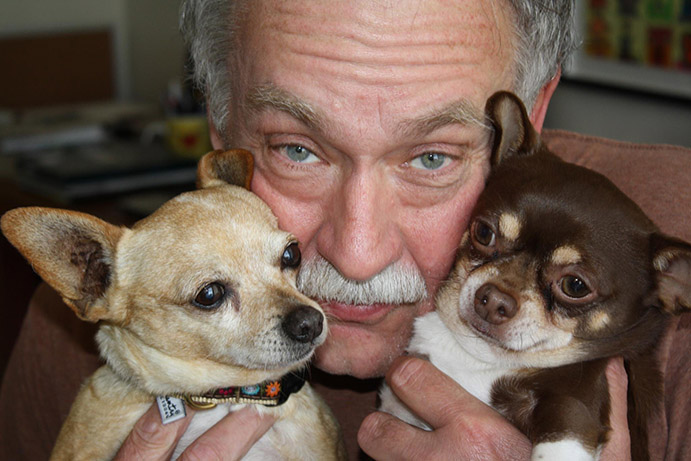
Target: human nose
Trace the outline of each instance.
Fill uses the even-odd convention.
[[[354,172],[343,180],[332,192],[327,221],[320,231],[317,240],[320,254],[336,267],[343,276],[352,280],[365,281],[376,275],[399,258],[403,247],[402,237],[397,228],[396,219],[398,211],[395,195],[384,178],[374,171]]]

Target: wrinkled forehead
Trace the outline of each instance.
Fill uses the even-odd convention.
[[[503,1],[458,0],[453,2],[433,0],[423,2],[406,0],[396,2],[376,1],[327,0],[307,2],[300,0],[265,0],[251,3],[240,37],[241,50],[252,59],[252,66],[262,66],[265,59],[284,72],[307,74],[311,77],[327,76],[331,84],[348,88],[355,85],[404,90],[411,85],[417,87],[429,82],[441,83],[462,78],[467,80],[465,87],[478,87],[477,95],[467,95],[482,107],[488,94],[484,94],[490,79],[504,87],[512,82],[515,45],[512,8]],[[406,94],[381,93],[382,102],[398,100]],[[287,79],[286,75],[271,75],[270,80]],[[301,66],[292,69],[288,60]],[[327,82],[314,82],[321,86]],[[460,87],[459,92],[468,90]]]
[[[261,27],[266,30],[294,27],[296,37],[309,32],[318,40],[323,37],[348,37],[361,40],[363,45],[371,45],[383,48],[396,43],[404,36],[408,41],[413,34],[425,37],[435,34],[443,36],[449,44],[471,42],[470,32],[477,32],[494,42],[500,39],[496,32],[500,28],[507,31],[514,18],[511,3],[505,0],[428,0],[421,2],[417,0],[378,1],[366,0],[320,0],[316,1],[294,0],[254,0],[244,11],[244,18],[247,24]],[[459,31],[453,24],[475,26],[473,31]],[[379,43],[369,43],[366,38],[383,40]],[[476,46],[487,46],[485,41],[477,41]],[[401,26],[407,26],[408,30],[404,30]]]

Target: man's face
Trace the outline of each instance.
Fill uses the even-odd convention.
[[[496,90],[511,88],[513,51],[507,7],[500,8],[487,1],[423,2],[382,2],[341,0],[302,1],[256,1],[241,33],[240,52],[235,67],[229,136],[232,147],[247,148],[256,156],[252,189],[270,205],[281,225],[299,239],[305,264],[324,258],[349,282],[364,282],[376,277],[385,269],[418,273],[429,295],[422,299],[393,305],[391,299],[351,298],[323,300],[328,295],[309,293],[320,300],[329,318],[330,333],[327,342],[317,350],[316,365],[329,372],[365,377],[382,375],[393,358],[401,354],[410,336],[414,318],[432,309],[433,295],[452,265],[455,251],[488,171],[488,132],[472,119],[482,119],[485,100]]]

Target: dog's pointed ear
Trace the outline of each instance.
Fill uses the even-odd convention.
[[[197,188],[205,188],[223,184],[229,184],[243,187],[249,191],[253,173],[254,162],[252,154],[249,151],[241,149],[235,149],[226,151],[217,150],[204,155],[199,162],[197,172]]]
[[[653,253],[653,266],[656,282],[654,296],[654,300],[661,309],[672,314],[679,314],[691,311],[691,244],[680,240],[655,234],[651,238]]]
[[[486,106],[486,114],[493,128],[493,134],[492,151],[490,159],[492,167],[499,165],[505,159],[514,155],[529,155],[535,152],[540,146],[540,137],[533,127],[523,103],[515,94],[505,91],[501,91],[492,95],[488,100]]]
[[[113,264],[117,243],[126,230],[89,215],[72,211],[35,207],[13,209],[3,215],[0,224],[2,231],[7,238],[29,262],[37,273],[62,296],[63,300],[70,306],[81,319],[93,322],[106,319],[115,321],[104,300],[104,295],[113,278]]]

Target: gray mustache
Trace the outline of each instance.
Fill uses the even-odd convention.
[[[425,282],[422,276],[416,268],[399,265],[391,265],[373,277],[365,281],[357,281],[345,278],[333,265],[320,256],[303,262],[297,277],[297,286],[300,291],[310,297],[325,301],[331,301],[354,305],[368,305],[380,303],[389,304],[404,304],[417,303],[427,297],[427,290]]]

